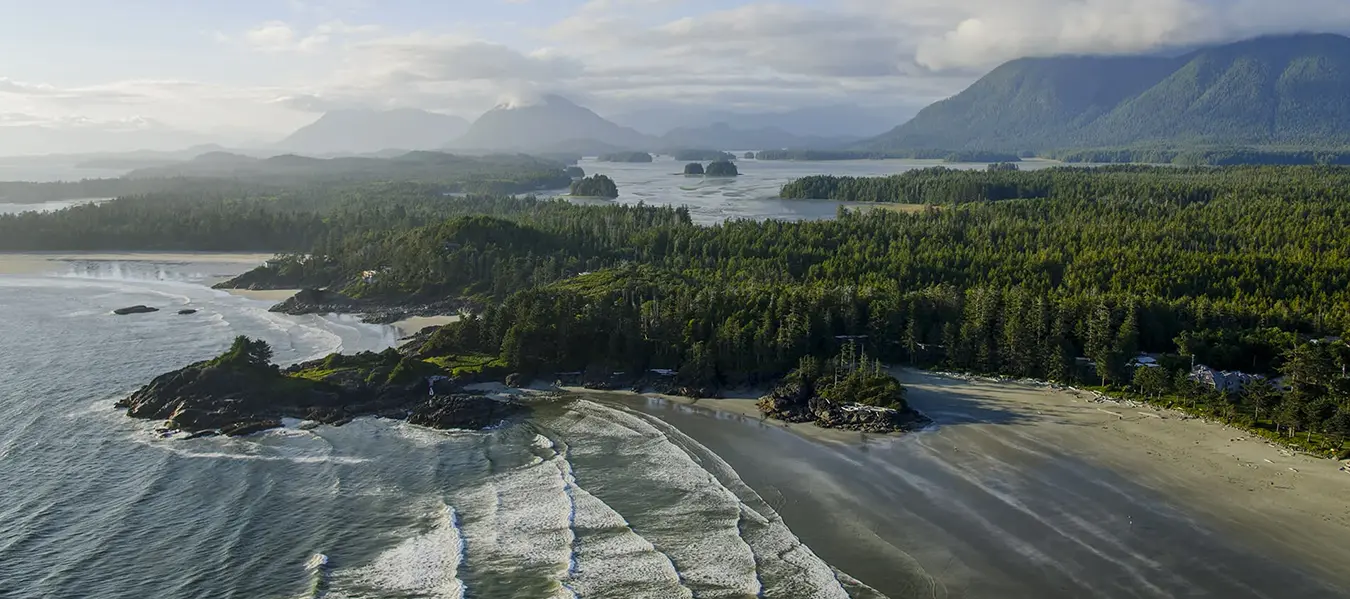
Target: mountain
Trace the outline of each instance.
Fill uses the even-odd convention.
[[[85,154],[144,150],[149,151],[177,150],[190,146],[214,141],[211,137],[198,133],[174,129],[148,120],[130,124],[82,124],[55,126],[31,124],[0,125],[0,156],[29,156],[55,154]]]
[[[388,149],[425,150],[439,148],[462,135],[468,128],[469,122],[459,117],[412,109],[403,109],[384,111],[356,109],[328,112],[313,123],[296,131],[276,145],[275,150],[306,154],[370,153]]]
[[[506,104],[497,106],[477,119],[463,136],[454,142],[453,147],[480,150],[502,150],[535,151],[540,149],[579,144],[582,140],[627,149],[643,149],[656,141],[632,129],[620,126],[560,96],[549,94],[536,103],[521,105]]]
[[[912,120],[863,145],[869,150],[943,149],[1038,150],[1154,144],[1177,145],[1273,145],[1334,146],[1350,142],[1350,38],[1328,34],[1267,37],[1196,50],[1179,57],[1066,57],[1018,59],[1000,66],[956,96],[927,107]]]
[[[859,139],[874,136],[890,128],[896,123],[913,115],[916,110],[902,108],[886,109],[868,108],[855,105],[808,106],[793,110],[769,112],[714,110],[684,106],[652,106],[614,116],[613,121],[652,135],[663,135],[678,129],[698,129],[729,122],[736,128],[747,130],[777,129],[789,134],[809,138],[852,138]]]
[[[792,148],[797,149],[828,149],[842,147],[859,138],[835,137],[831,138],[802,136],[790,133],[780,128],[772,127],[749,129],[734,127],[726,123],[716,123],[705,127],[693,128],[676,128],[661,137],[661,148],[668,149],[703,148],[713,148],[727,150],[754,150]]]

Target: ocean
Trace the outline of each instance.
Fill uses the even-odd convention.
[[[311,430],[289,428],[243,439],[168,439],[155,434],[155,423],[129,419],[112,404],[162,372],[217,355],[239,334],[266,339],[284,364],[338,351],[380,350],[398,341],[393,327],[363,324],[350,317],[295,317],[268,313],[268,304],[215,291],[204,285],[221,265],[85,262],[53,275],[0,275],[0,481],[0,597],[15,599],[62,597],[136,598],[439,597],[539,598],[546,597],[880,597],[817,557],[723,460],[670,425],[638,411],[581,398],[542,407],[525,421],[482,432],[440,432],[375,418]],[[158,313],[118,317],[111,310],[137,303],[161,307]]]

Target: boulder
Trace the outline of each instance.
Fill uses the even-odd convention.
[[[178,315],[189,315],[194,314],[199,311],[195,309],[182,309],[177,312]]]
[[[136,305],[133,306],[117,309],[113,311],[114,314],[119,315],[126,315],[148,313],[159,312],[158,308],[151,307],[143,305]]]
[[[510,373],[505,378],[504,383],[507,387],[516,388],[524,387],[525,379],[521,373]]]
[[[496,425],[522,411],[524,407],[519,403],[495,399],[479,395],[465,394],[433,396],[427,401],[413,408],[407,419],[412,424],[440,429],[458,429],[479,430]]]

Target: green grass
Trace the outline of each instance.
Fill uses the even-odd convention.
[[[463,376],[480,374],[486,371],[499,370],[506,370],[507,364],[497,356],[481,354],[458,354],[454,355],[440,356],[429,358],[424,361],[440,368],[453,376]]]
[[[305,379],[311,381],[320,382],[332,375],[341,372],[351,370],[355,370],[355,368],[333,368],[329,369],[321,368],[315,368],[301,371],[287,375],[293,378]]]

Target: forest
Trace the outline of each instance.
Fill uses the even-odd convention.
[[[431,355],[496,356],[510,371],[524,373],[672,370],[683,386],[721,388],[777,381],[808,356],[824,359],[840,352],[840,337],[860,338],[867,355],[891,363],[1104,387],[1250,427],[1318,451],[1338,451],[1350,433],[1350,353],[1339,339],[1350,325],[1350,169],[1323,167],[1175,168],[1122,166],[1034,171],[929,169],[881,179],[810,178],[787,186],[817,197],[930,204],[916,212],[842,208],[835,220],[800,222],[734,220],[713,226],[694,225],[683,209],[641,206],[586,206],[524,198],[446,195],[430,185],[390,184],[252,198],[131,199],[48,214],[0,218],[0,244],[81,247],[135,243],[139,235],[184,249],[250,248],[289,252],[249,276],[251,281],[326,287],[357,297],[395,302],[455,297],[483,307],[478,314],[441,330],[426,342]],[[1188,379],[1192,362],[1280,382],[1220,391]],[[1142,353],[1161,366],[1136,365]]]

